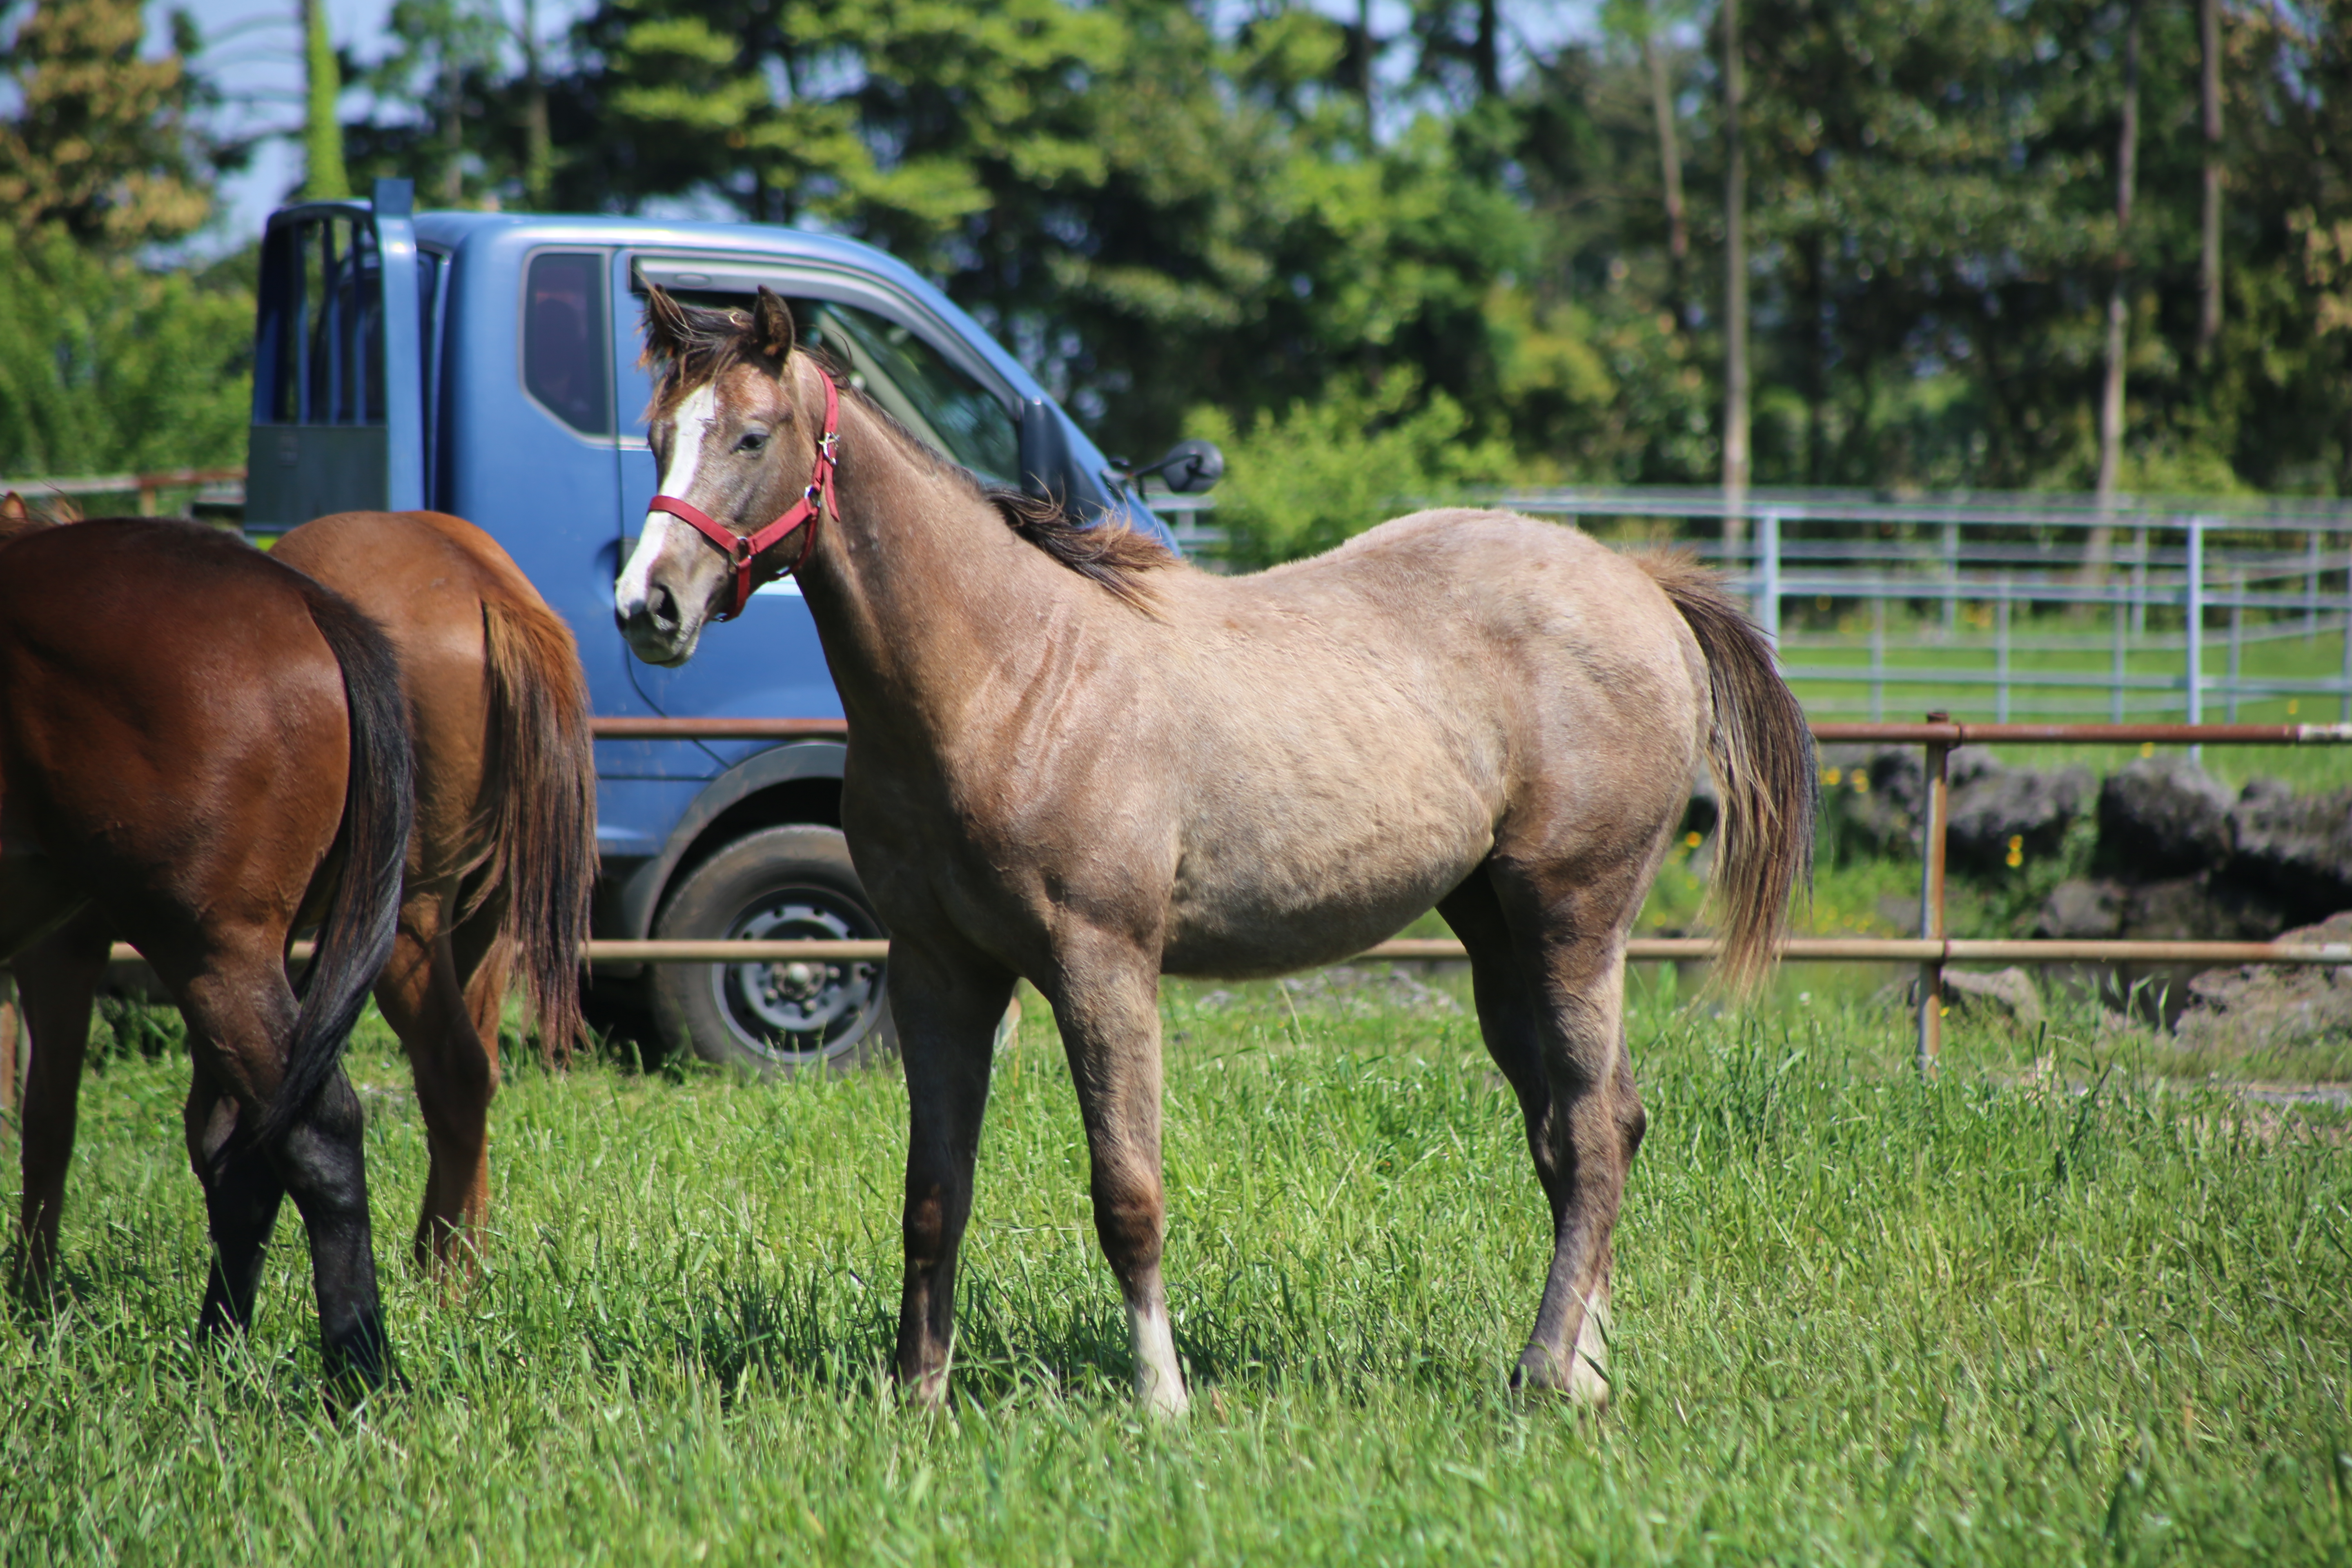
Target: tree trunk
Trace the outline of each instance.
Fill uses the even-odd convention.
[[[1744,226],[1745,163],[1742,127],[1743,65],[1738,29],[1738,0],[1724,0],[1722,10],[1726,155],[1726,298],[1725,403],[1722,480],[1728,512],[1724,525],[1727,544],[1744,537],[1744,518],[1735,514],[1744,503],[1749,479],[1748,300]]]
[[[303,195],[307,200],[339,200],[351,195],[343,157],[338,107],[341,83],[327,26],[323,0],[303,0],[301,16],[305,35],[306,86],[304,139],[305,166]]]
[[[2116,235],[2106,313],[2105,364],[2099,420],[2099,460],[2095,496],[2103,521],[2090,531],[2084,575],[2094,583],[2105,578],[2112,548],[2112,530],[2103,518],[2113,504],[2119,476],[2124,425],[2128,316],[2129,236],[2136,181],[2138,79],[2140,65],[2142,0],[2131,0],[2126,25],[2121,123],[2116,164]]]
[[[2202,236],[2200,273],[2200,304],[2196,351],[2200,364],[2209,361],[2220,331],[2222,310],[2222,110],[2221,93],[2221,30],[2219,0],[2199,0],[2201,63],[2200,91],[2203,145]]]
[[[445,165],[443,174],[443,205],[455,208],[462,200],[463,115],[461,67],[455,54],[445,44],[442,65],[443,78],[443,132]]]
[[[545,212],[551,205],[552,162],[547,96],[536,26],[537,0],[523,0],[521,42],[526,80],[525,125],[526,141],[524,182],[526,201],[532,209]]]
[[[1663,51],[1656,45],[1654,16],[1643,41],[1658,138],[1667,231],[1670,306],[1678,326],[1687,325],[1686,280],[1688,231],[1673,95]]]
[[[1474,47],[1475,70],[1482,97],[1489,99],[1498,96],[1501,89],[1499,68],[1499,30],[1498,0],[1479,0],[1476,35]]]

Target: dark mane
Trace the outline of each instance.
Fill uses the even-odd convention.
[[[1093,581],[1138,610],[1150,608],[1150,593],[1144,574],[1176,563],[1176,556],[1160,541],[1116,520],[1088,524],[1071,519],[1062,503],[986,480],[937,451],[851,381],[846,369],[823,348],[800,347],[852,399],[940,471],[961,479],[977,498],[992,505],[1013,531],[1064,566]],[[698,307],[666,300],[672,314],[664,326],[677,346],[666,354],[654,351],[653,302],[647,300],[647,348],[638,363],[660,368],[647,416],[649,422],[669,416],[689,389],[706,384],[737,363],[755,359],[752,314],[740,309]]]
[[[1145,574],[1174,564],[1177,558],[1160,541],[1116,519],[1087,524],[1071,519],[1059,501],[1034,497],[1009,487],[984,483],[961,468],[1015,532],[1062,565],[1095,582],[1134,608],[1149,611],[1153,593]]]
[[[669,301],[677,317],[668,324],[668,332],[679,341],[672,353],[659,353],[651,346],[655,339],[652,301],[649,298],[644,317],[646,345],[637,363],[640,368],[657,369],[646,417],[649,424],[669,416],[688,390],[712,380],[735,363],[754,357],[751,343],[751,316],[740,309],[701,307]]]

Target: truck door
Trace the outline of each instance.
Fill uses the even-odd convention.
[[[325,513],[354,510],[408,510],[425,504],[425,436],[427,416],[420,323],[436,292],[433,268],[420,264],[412,219],[412,188],[406,180],[378,180],[373,203],[316,203],[283,209],[270,216],[265,235],[257,303],[253,413],[249,437],[247,527],[278,532]]]

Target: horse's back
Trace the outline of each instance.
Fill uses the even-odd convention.
[[[1332,950],[1385,936],[1448,891],[1495,849],[1565,856],[1679,810],[1698,750],[1704,667],[1682,617],[1643,569],[1579,532],[1501,512],[1426,511],[1388,523],[1323,556],[1235,580],[1188,574],[1170,585],[1164,754],[1183,781],[1171,967],[1225,971],[1286,968],[1331,955],[1294,951],[1283,932],[1314,930]]]

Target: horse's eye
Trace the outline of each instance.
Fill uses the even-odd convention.
[[[736,448],[738,452],[751,453],[759,451],[763,446],[767,437],[765,433],[757,431],[747,431],[739,439]]]

